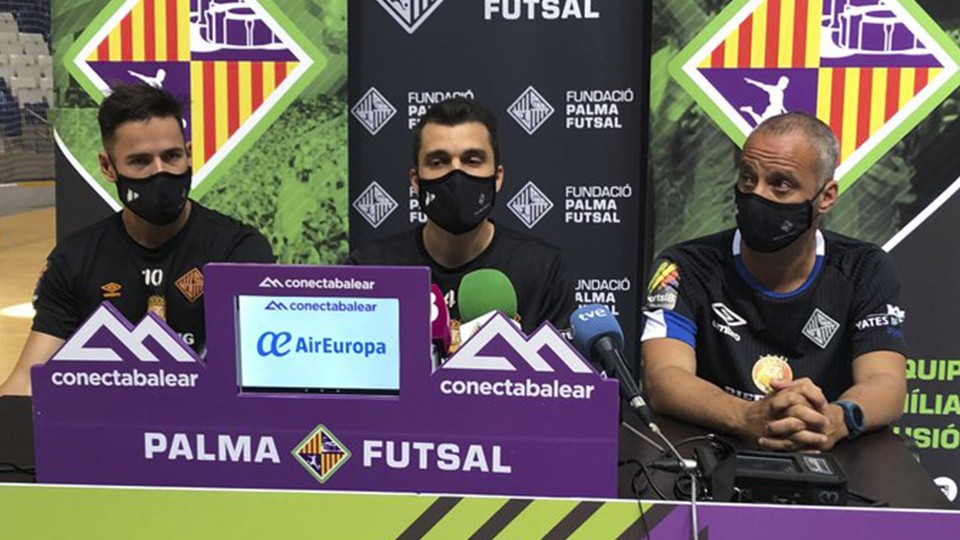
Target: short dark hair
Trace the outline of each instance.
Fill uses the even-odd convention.
[[[98,119],[102,141],[105,146],[113,140],[116,131],[121,124],[128,122],[146,121],[155,118],[174,117],[183,132],[182,105],[170,92],[150,86],[139,84],[114,86],[109,94],[101,104],[98,114]]]
[[[422,144],[422,131],[426,124],[432,123],[447,126],[454,126],[472,122],[478,122],[484,125],[488,131],[490,144],[493,150],[493,157],[495,165],[500,165],[497,120],[493,113],[474,99],[463,97],[452,97],[434,105],[422,116],[413,131],[414,142],[413,153],[413,160],[414,168],[418,167],[419,152]]]
[[[817,172],[820,177],[818,185],[822,186],[825,182],[834,178],[840,149],[837,136],[828,125],[814,115],[799,111],[793,111],[768,118],[759,124],[750,135],[762,133],[769,133],[780,135],[796,131],[802,132],[816,148],[818,155]]]

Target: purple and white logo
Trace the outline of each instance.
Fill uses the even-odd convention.
[[[140,362],[159,362],[158,356],[147,345],[148,341],[154,343],[168,356],[177,362],[188,363],[197,362],[197,355],[182,340],[173,333],[153,314],[148,314],[134,327],[110,304],[105,302],[81,325],[73,335],[51,359],[57,361],[124,362],[113,346],[96,345],[98,339],[106,342],[104,334],[109,335],[130,351]]]
[[[503,314],[497,313],[475,335],[466,341],[438,372],[440,376],[439,388],[442,395],[463,396],[580,400],[593,400],[597,390],[598,376],[586,360],[582,358],[548,322],[527,338]]]
[[[450,360],[443,365],[443,369],[461,369],[516,372],[518,369],[516,364],[520,363],[537,372],[553,373],[557,370],[539,353],[546,348],[568,370],[574,373],[595,373],[589,365],[551,326],[542,326],[530,336],[526,337],[503,315],[497,314],[471,338],[462,345]],[[503,340],[510,348],[505,352],[483,353],[494,340]]]

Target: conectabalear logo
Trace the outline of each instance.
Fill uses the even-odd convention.
[[[92,345],[91,342],[100,334],[106,332],[122,344],[141,362],[157,362],[161,360],[145,344],[148,340],[159,345],[160,349],[176,362],[187,363],[197,363],[197,355],[170,330],[163,327],[157,318],[148,314],[136,326],[132,326],[111,304],[105,302],[88,318],[52,357],[52,361],[123,362],[122,358],[113,347]]]
[[[593,398],[597,374],[593,369],[551,325],[545,324],[528,337],[523,335],[509,319],[498,312],[458,349],[456,353],[439,369],[440,391],[446,395],[589,400]]]

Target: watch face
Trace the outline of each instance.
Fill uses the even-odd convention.
[[[862,409],[858,404],[852,404],[851,408],[851,412],[853,421],[858,428],[862,429],[864,422],[864,417]]]

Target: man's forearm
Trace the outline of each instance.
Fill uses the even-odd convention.
[[[648,374],[647,389],[651,407],[656,411],[690,423],[698,424],[711,429],[748,437],[756,437],[760,435],[748,420],[750,403],[727,393],[715,385],[677,367],[666,367],[653,374]]]
[[[883,374],[876,374],[856,384],[843,393],[839,399],[844,400],[849,400],[857,403],[864,412],[865,432],[883,427],[900,418],[902,414],[904,401],[906,393],[906,385],[904,380],[894,376]]]
[[[0,386],[0,396],[9,395],[30,395],[31,393],[29,370],[19,369],[18,366]]]

